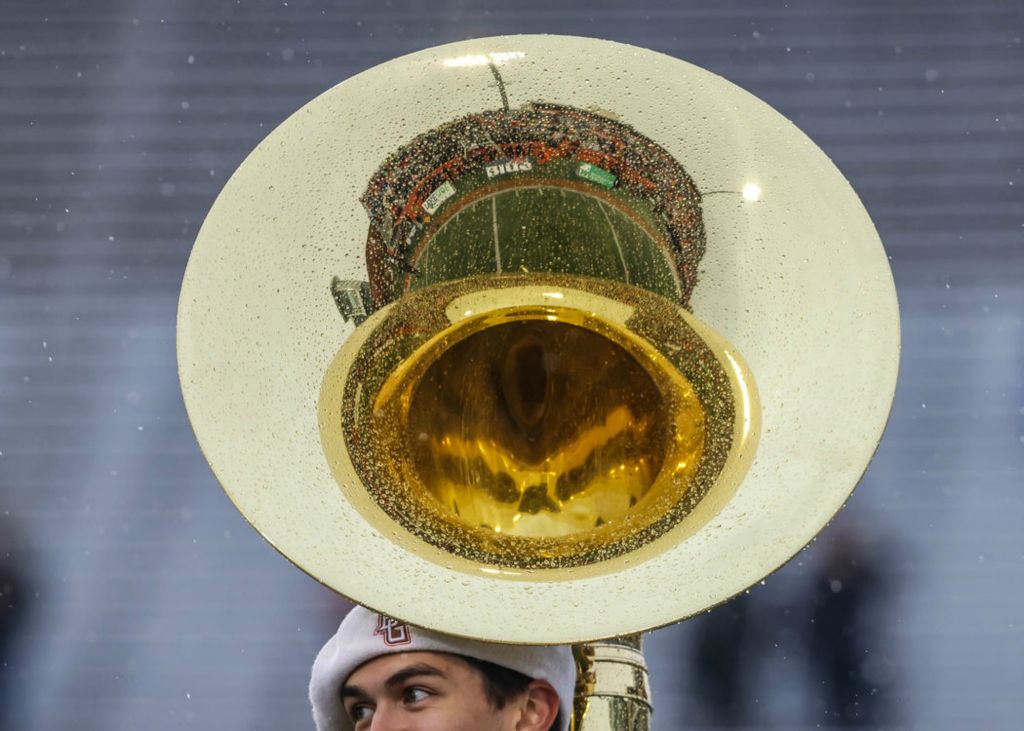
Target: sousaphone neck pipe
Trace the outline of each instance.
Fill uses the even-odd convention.
[[[573,731],[650,731],[653,708],[650,698],[648,670],[642,651],[642,640],[639,633],[611,639],[574,645],[573,649],[577,662],[578,675],[574,706]]]

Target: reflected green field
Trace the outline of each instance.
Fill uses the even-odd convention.
[[[463,205],[430,235],[414,263],[421,274],[410,279],[409,288],[414,289],[433,283],[471,275],[498,272],[560,272],[615,279],[632,283],[668,297],[677,298],[679,290],[663,243],[651,236],[649,224],[641,225],[640,215],[631,215],[606,200],[586,192],[552,183],[514,187],[493,192]]]

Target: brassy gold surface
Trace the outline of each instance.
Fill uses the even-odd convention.
[[[727,469],[735,437],[749,448],[751,386],[741,366],[724,350],[721,355],[689,323],[689,315],[667,299],[627,284],[562,275],[501,275],[466,279],[435,285],[409,294],[362,325],[329,368],[321,393],[321,439],[338,482],[357,508],[398,540],[395,523],[441,553],[421,550],[423,556],[457,565],[462,558],[483,570],[562,569],[594,565],[644,549],[681,524],[689,514],[704,512],[686,525],[698,526],[728,498],[743,470]]]
[[[488,313],[483,322],[465,321],[444,339],[459,341],[441,352],[425,347],[410,357],[432,360],[417,382],[387,383],[378,400],[378,410],[393,416],[411,462],[411,470],[450,520],[515,536],[564,537],[621,521],[628,513],[649,511],[659,496],[650,494],[656,483],[661,491],[669,484],[655,482],[668,457],[678,478],[688,483],[699,461],[704,441],[704,415],[690,384],[676,374],[659,372],[655,352],[623,333],[563,307]],[[458,340],[460,332],[467,329],[473,334]]]

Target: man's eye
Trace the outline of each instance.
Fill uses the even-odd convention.
[[[356,704],[349,711],[349,715],[355,723],[372,715],[373,709],[371,706],[364,704]]]
[[[417,703],[426,699],[433,694],[429,691],[420,687],[412,687],[405,690],[404,694],[404,701],[407,703]]]

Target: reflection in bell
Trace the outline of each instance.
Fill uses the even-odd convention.
[[[672,420],[656,383],[637,359],[617,343],[582,327],[545,320],[526,320],[494,326],[472,335],[444,352],[427,370],[413,394],[409,408],[408,441],[415,470],[443,508],[468,525],[519,536],[564,536],[618,521],[647,496],[672,441]],[[686,412],[678,418],[684,433],[677,435],[679,459],[688,466],[680,482],[689,482],[703,445],[703,414],[691,387],[681,401]]]
[[[451,567],[461,557],[472,570],[515,569],[571,570],[578,576],[652,556],[702,525],[730,499],[750,462],[757,439],[759,412],[753,379],[731,347],[685,312],[703,249],[703,227],[697,190],[677,161],[629,126],[587,111],[560,105],[529,105],[513,111],[505,109],[474,115],[423,134],[381,166],[362,197],[371,221],[367,245],[370,298],[383,308],[342,348],[325,378],[321,398],[321,436],[339,484],[371,520],[379,515],[361,499],[360,486],[387,517],[438,551],[406,543],[415,552]],[[617,663],[626,648],[613,648],[613,668],[629,667],[627,682],[610,683],[620,689],[640,687],[647,674],[637,645],[634,664]],[[600,704],[582,703],[590,731],[600,728]],[[629,698],[624,707],[651,710]],[[350,460],[357,478],[339,468]]]
[[[369,283],[335,281],[332,292],[345,317],[357,321],[376,308],[389,313],[360,324],[355,343],[342,349],[323,384],[322,439],[340,485],[361,505],[360,488],[393,521],[450,557],[461,556],[482,567],[561,568],[596,564],[647,548],[673,530],[681,541],[686,516],[691,530],[715,512],[740,479],[726,464],[749,464],[756,438],[752,378],[722,341],[689,323],[684,315],[704,247],[700,197],[685,169],[656,143],[627,124],[592,111],[560,104],[532,103],[468,115],[423,133],[390,155],[373,175],[361,199],[370,219],[366,252]],[[341,466],[350,459],[357,477],[351,480]],[[527,306],[539,286],[542,306]],[[724,469],[731,477],[714,493]]]

